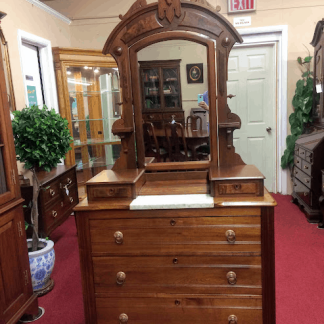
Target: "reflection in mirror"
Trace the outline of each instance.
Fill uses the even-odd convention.
[[[66,70],[67,82],[71,115],[72,133],[74,144],[75,159],[77,166],[78,183],[82,184],[104,169],[110,169],[119,157],[121,147],[119,137],[112,134],[111,130],[113,124],[121,115],[121,102],[119,72],[117,68],[109,67],[92,66],[68,66]]]
[[[138,58],[141,82],[143,131],[146,157],[154,157],[156,162],[171,162],[186,161],[209,160],[209,124],[208,101],[207,52],[206,47],[200,44],[184,40],[169,40],[148,46],[138,52]]]
[[[3,61],[4,70],[4,74],[6,83],[6,90],[8,99],[9,107],[11,112],[16,110],[16,106],[15,102],[14,91],[13,87],[11,70],[10,63],[8,47],[8,44],[6,40],[2,29],[0,25],[0,39],[1,57]],[[2,12],[0,12],[0,22],[6,15],[6,14]]]

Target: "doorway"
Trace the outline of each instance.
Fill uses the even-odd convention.
[[[242,121],[242,129],[234,131],[234,146],[246,164],[255,164],[266,177],[265,185],[268,190],[275,193],[287,194],[288,171],[280,168],[281,157],[286,146],[287,126],[287,60],[288,30],[287,26],[272,26],[268,27],[245,29],[238,29],[244,40],[243,44],[235,46],[232,50],[229,60],[228,87],[228,94],[238,95],[227,102],[231,110],[239,115]],[[237,69],[241,71],[242,77],[238,77]],[[267,109],[258,109],[257,106],[268,107]]]

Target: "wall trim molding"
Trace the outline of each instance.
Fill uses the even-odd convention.
[[[286,138],[288,133],[287,126],[288,121],[287,104],[288,58],[288,25],[279,25],[277,26],[271,26],[252,28],[237,29],[243,38],[244,42],[243,44],[237,46],[252,46],[275,42],[277,45],[277,78],[276,82],[278,93],[277,116],[276,135],[277,133],[276,150],[276,162],[275,171],[276,177],[275,181],[274,192],[279,192],[283,194],[288,194],[288,175],[289,173],[287,169],[282,169],[280,165],[281,157],[286,147]]]
[[[57,18],[61,20],[69,25],[72,23],[72,20],[71,20],[67,17],[43,3],[38,0],[25,0],[27,1],[33,5],[41,9]]]
[[[20,61],[23,78],[24,85],[25,99],[26,106],[28,106],[28,100],[27,89],[23,69],[22,53],[22,49],[23,43],[26,43],[38,47],[39,51],[40,62],[42,74],[44,95],[45,99],[45,103],[48,108],[54,108],[57,113],[59,113],[57,94],[56,81],[53,62],[52,47],[50,41],[35,35],[29,33],[22,30],[18,29],[18,46],[20,57]]]

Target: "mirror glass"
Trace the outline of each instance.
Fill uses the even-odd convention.
[[[206,46],[194,42],[183,40],[169,40],[148,46],[138,52],[138,63],[141,86],[142,105],[143,139],[145,147],[145,157],[155,157],[154,162],[173,162],[209,160],[209,128],[208,95],[207,54]]]

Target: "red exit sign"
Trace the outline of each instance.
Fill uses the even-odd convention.
[[[256,0],[228,0],[228,11],[231,13],[239,12],[252,11],[256,10],[255,6]]]

